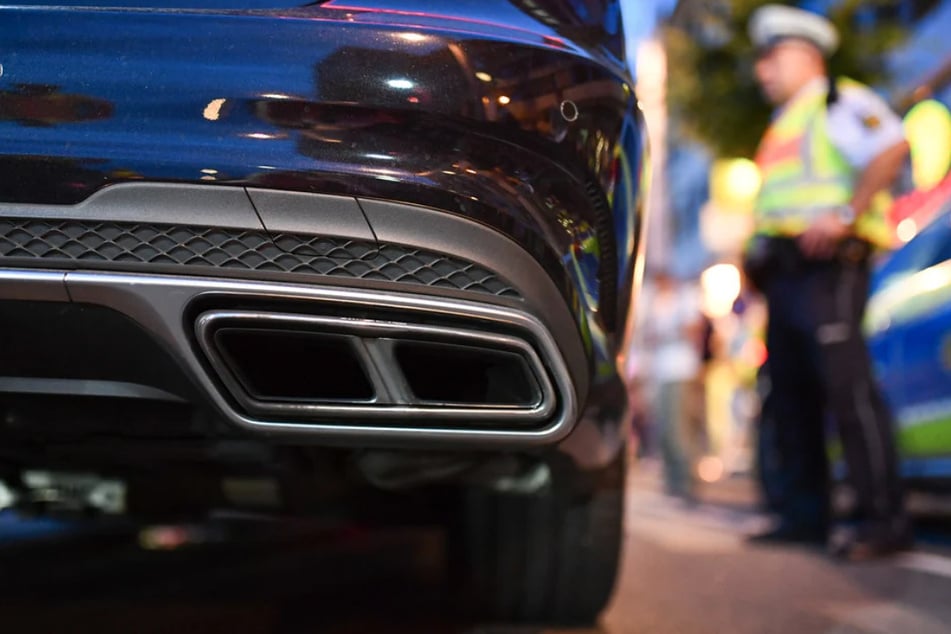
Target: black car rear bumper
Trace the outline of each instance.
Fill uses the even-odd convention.
[[[140,387],[146,396],[171,384],[191,383],[202,399],[237,427],[274,434],[288,434],[316,441],[340,441],[364,444],[403,442],[417,447],[435,443],[522,446],[553,443],[568,434],[587,393],[590,361],[568,305],[542,268],[511,240],[483,226],[437,210],[380,201],[207,186],[130,184],[107,188],[78,206],[0,205],[4,233],[0,245],[0,300],[71,303],[103,307],[123,315],[170,352],[183,376]],[[274,332],[331,333],[359,341],[355,352],[374,393],[347,401],[332,394],[317,398],[249,397],[213,345],[215,323],[237,321]],[[360,353],[370,342],[425,341],[428,345],[463,346],[491,355],[521,355],[527,376],[536,378],[538,399],[521,402],[457,403],[415,398],[410,388],[395,396],[384,386],[408,380],[398,363]],[[285,372],[318,374],[312,366],[328,362],[291,353],[274,361]],[[16,358],[6,360],[5,376],[27,386],[30,376],[16,376]],[[16,336],[43,339],[43,332],[24,333],[22,323]],[[214,220],[215,225],[192,224],[196,218]],[[306,226],[297,217],[306,212]],[[102,377],[120,383],[123,377]]]

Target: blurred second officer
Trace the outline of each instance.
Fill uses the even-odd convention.
[[[901,167],[908,150],[899,118],[870,89],[850,80],[829,78],[825,60],[839,45],[835,27],[821,16],[789,7],[769,5],[757,10],[750,22],[750,34],[758,53],[754,72],[764,94],[777,108],[756,155],[763,182],[755,207],[756,233],[745,256],[748,275],[766,295],[769,308],[767,343],[782,470],[783,505],[779,527],[757,538],[764,541],[821,542],[827,540],[829,517],[828,474],[823,421],[830,414],[840,437],[861,520],[856,529],[835,546],[837,553],[852,559],[872,557],[902,549],[910,534],[903,508],[891,418],[873,379],[870,361],[860,328],[868,291],[870,254],[878,247],[891,247],[891,237],[875,195],[888,188]]]

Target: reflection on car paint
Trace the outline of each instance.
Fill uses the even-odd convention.
[[[10,201],[74,204],[107,184],[139,179],[244,185],[351,195],[416,203],[453,211],[501,230],[539,260],[567,294],[583,288],[577,321],[614,331],[624,318],[599,305],[617,294],[600,288],[601,266],[616,268],[622,293],[635,273],[633,256],[641,227],[644,142],[626,69],[618,62],[615,71],[560,35],[565,15],[544,24],[512,6],[459,7],[437,12],[407,11],[381,3],[333,3],[290,11],[279,23],[239,12],[190,14],[187,31],[174,13],[74,13],[38,8],[8,12],[0,31],[12,52],[3,81],[17,81],[0,96],[0,195]],[[616,261],[602,261],[595,216],[583,186],[590,181],[605,193]],[[393,32],[392,18],[406,18],[406,32]],[[148,89],[129,90],[125,77],[133,77]],[[159,40],[176,44],[158,49],[149,44]],[[565,117],[563,103],[573,104],[572,117]],[[612,361],[605,350],[598,363]],[[119,59],[107,51],[124,51]]]

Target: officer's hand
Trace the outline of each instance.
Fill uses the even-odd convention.
[[[851,228],[840,219],[837,214],[831,213],[818,217],[798,239],[799,248],[807,258],[816,259],[830,259],[835,255],[838,244],[851,233]]]

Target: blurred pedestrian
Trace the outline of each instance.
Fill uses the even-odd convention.
[[[768,5],[756,11],[749,22],[750,34],[758,53],[754,72],[764,94],[776,107],[775,116],[759,147],[756,159],[763,181],[755,206],[755,234],[746,254],[746,272],[767,297],[769,317],[767,340],[771,386],[769,401],[782,460],[782,520],[775,530],[757,537],[762,541],[826,541],[829,525],[829,486],[823,422],[827,411],[835,422],[862,520],[848,538],[834,545],[837,553],[855,560],[894,552],[908,544],[910,531],[904,510],[891,417],[876,385],[860,328],[868,291],[870,258],[876,247],[890,247],[891,238],[876,196],[893,182],[908,152],[900,119],[868,88],[852,80],[829,78],[825,59],[839,46],[837,29],[824,17],[791,7]]]
[[[695,496],[695,470],[698,457],[702,426],[700,390],[702,324],[699,297],[695,286],[680,282],[663,270],[653,277],[655,293],[650,304],[650,316],[645,325],[645,340],[652,352],[650,373],[654,384],[653,420],[657,428],[657,439],[663,461],[664,484],[666,493],[692,503]]]

